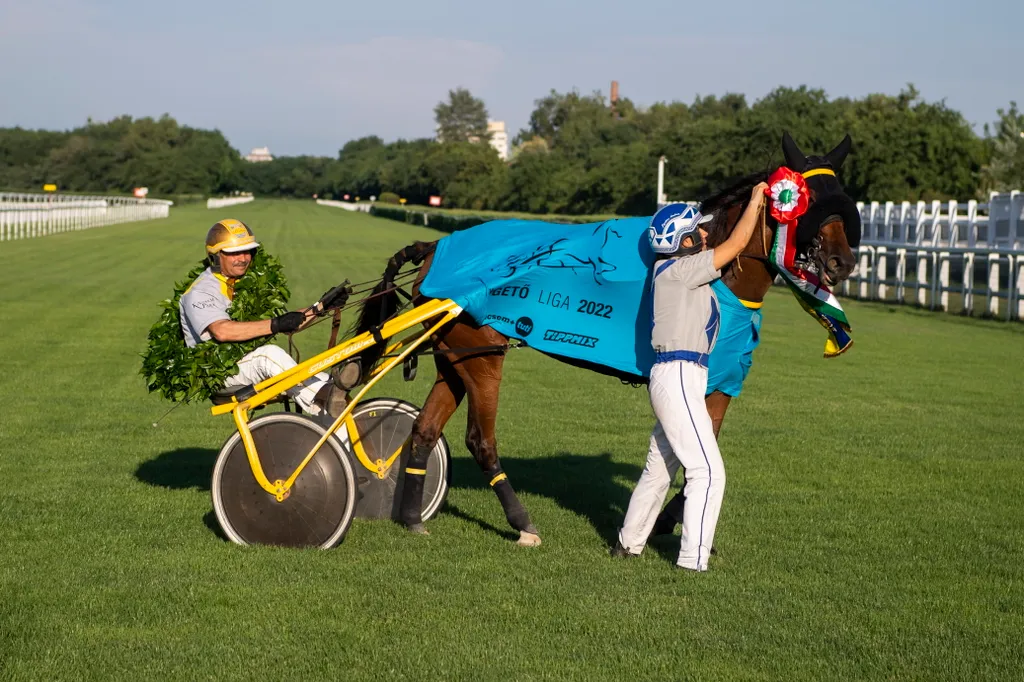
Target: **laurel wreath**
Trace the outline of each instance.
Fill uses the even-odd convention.
[[[145,378],[150,392],[159,391],[163,397],[173,402],[187,402],[209,399],[212,394],[221,389],[228,378],[238,373],[238,362],[243,356],[268,342],[267,336],[238,343],[201,342],[191,349],[186,345],[180,323],[179,301],[182,295],[207,266],[205,259],[190,270],[183,281],[175,285],[173,295],[160,303],[161,315],[148,333],[148,347],[143,354],[141,373]],[[290,294],[280,262],[260,247],[256,252],[246,274],[236,281],[229,316],[234,321],[255,321],[283,314]]]

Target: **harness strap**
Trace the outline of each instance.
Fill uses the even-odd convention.
[[[333,316],[328,348],[334,347],[337,341],[337,337],[339,332],[341,319],[341,309],[335,309]]]

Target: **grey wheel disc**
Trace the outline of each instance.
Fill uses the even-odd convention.
[[[352,415],[359,432],[359,443],[372,464],[378,459],[386,461],[401,448],[401,454],[382,479],[374,471],[370,470],[353,455],[353,462],[360,496],[356,508],[356,517],[371,519],[391,518],[397,520],[404,479],[402,474],[409,457],[409,439],[419,409],[407,402],[390,398],[376,398],[358,404]],[[422,515],[424,521],[434,517],[443,505],[449,488],[451,471],[449,446],[442,434],[429,456],[426,469]]]
[[[254,478],[240,435],[236,432],[224,445],[217,461],[211,486],[215,513],[224,532],[231,540],[240,544],[260,544],[296,547],[332,547],[340,541],[350,526],[355,504],[355,479],[348,456],[340,442],[330,437],[301,473],[284,501],[279,502],[259,485]],[[255,420],[249,425],[264,472],[270,482],[287,479],[325,432],[322,427],[301,416],[278,412]]]

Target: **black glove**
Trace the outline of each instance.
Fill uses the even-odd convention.
[[[271,333],[275,334],[280,332],[287,333],[294,332],[302,325],[305,320],[305,316],[302,312],[292,311],[271,319]]]
[[[348,300],[351,290],[348,279],[324,293],[313,307],[317,314],[320,315],[331,309],[344,307]]]

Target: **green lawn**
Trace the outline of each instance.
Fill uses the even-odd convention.
[[[200,256],[206,230],[218,218],[235,216],[248,222],[290,275],[294,305],[308,302],[345,276],[357,282],[378,275],[389,255],[412,240],[435,238],[425,229],[300,202],[260,201],[223,210],[175,207],[169,219],[0,244],[0,474],[6,483],[0,497],[0,679],[473,679],[922,679],[1020,679],[1024,645],[1024,325],[977,321],[876,304],[847,303],[857,343],[836,361],[821,359],[825,334],[784,291],[772,291],[766,304],[762,344],[744,393],[727,416],[721,442],[729,476],[711,572],[697,575],[672,570],[678,538],[662,538],[635,562],[614,562],[606,554],[643,463],[652,418],[645,392],[523,350],[508,357],[498,429],[504,467],[542,533],[543,546],[524,550],[510,541],[501,508],[463,446],[464,407],[446,430],[454,456],[454,488],[428,537],[412,536],[391,522],[355,522],[345,542],[330,552],[235,546],[217,537],[209,490],[213,458],[233,426],[201,405],[179,408],[153,429],[168,405],[145,391],[138,356],[162,299]],[[422,402],[432,377],[425,366],[414,384],[389,376],[378,392]],[[326,325],[304,338],[304,358],[326,344]]]

